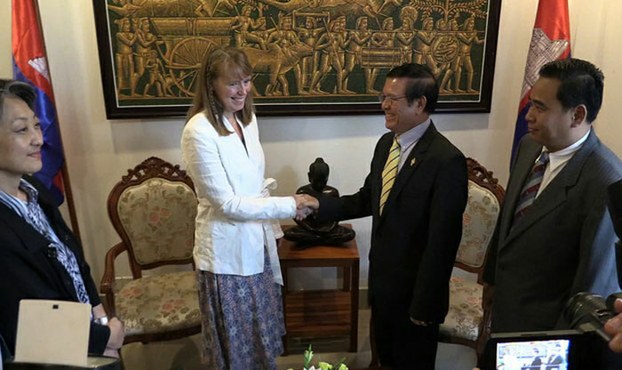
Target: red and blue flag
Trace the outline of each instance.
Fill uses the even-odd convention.
[[[50,78],[43,35],[39,15],[37,0],[12,0],[12,46],[14,79],[28,83],[37,90],[37,99],[35,103],[35,113],[40,120],[44,141],[41,151],[43,168],[34,175],[52,192],[59,205],[64,201],[64,190],[62,173],[64,161],[63,151],[52,86]]]
[[[514,157],[520,140],[527,132],[527,123],[525,117],[530,106],[529,101],[529,94],[532,87],[538,78],[538,72],[543,65],[549,62],[570,57],[570,38],[568,5],[567,0],[539,0],[536,19],[529,49],[522,88],[518,116],[515,129],[512,151],[512,160]]]

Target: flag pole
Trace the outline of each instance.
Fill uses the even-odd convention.
[[[65,160],[61,169],[62,178],[64,191],[65,193],[65,198],[67,202],[67,206],[70,218],[71,228],[74,235],[82,248],[81,236],[78,223],[74,200],[71,187],[67,168]]]

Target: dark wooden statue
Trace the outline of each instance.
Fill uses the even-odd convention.
[[[295,220],[297,225],[285,231],[285,238],[289,240],[294,241],[301,245],[339,245],[354,238],[355,232],[351,229],[341,226],[335,221],[322,221],[318,220],[314,213],[301,220]],[[329,173],[329,167],[322,158],[318,158],[309,166],[308,178],[310,183],[299,188],[296,192],[298,194],[307,194],[317,198],[322,197],[339,197],[339,193],[337,189],[327,184]]]

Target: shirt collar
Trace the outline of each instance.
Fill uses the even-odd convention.
[[[549,154],[550,161],[552,167],[556,167],[558,162],[567,160],[579,150],[587,139],[591,131],[591,128],[586,134],[574,143],[569,146],[565,148]],[[542,151],[546,150],[544,147]]]
[[[26,193],[28,197],[28,202],[36,202],[38,198],[38,192],[29,182],[22,178],[20,181],[19,188],[20,189]]]
[[[403,150],[419,140],[427,130],[431,123],[431,119],[429,118],[423,122],[407,131],[397,136],[397,139],[400,145]]]

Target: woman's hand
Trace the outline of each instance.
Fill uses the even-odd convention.
[[[305,208],[310,208],[314,210],[315,210],[319,208],[319,201],[314,197],[307,194],[296,194],[295,193],[294,198],[296,202],[296,206],[298,210]]]
[[[296,202],[296,207],[297,209],[295,219],[299,221],[303,220],[309,215],[319,208],[319,202],[316,198],[311,196],[307,194],[295,194],[294,198]]]
[[[118,318],[114,317],[109,320],[108,325],[110,332],[110,336],[104,354],[106,356],[118,358],[119,356],[119,351],[123,344],[124,338],[124,325]]]

